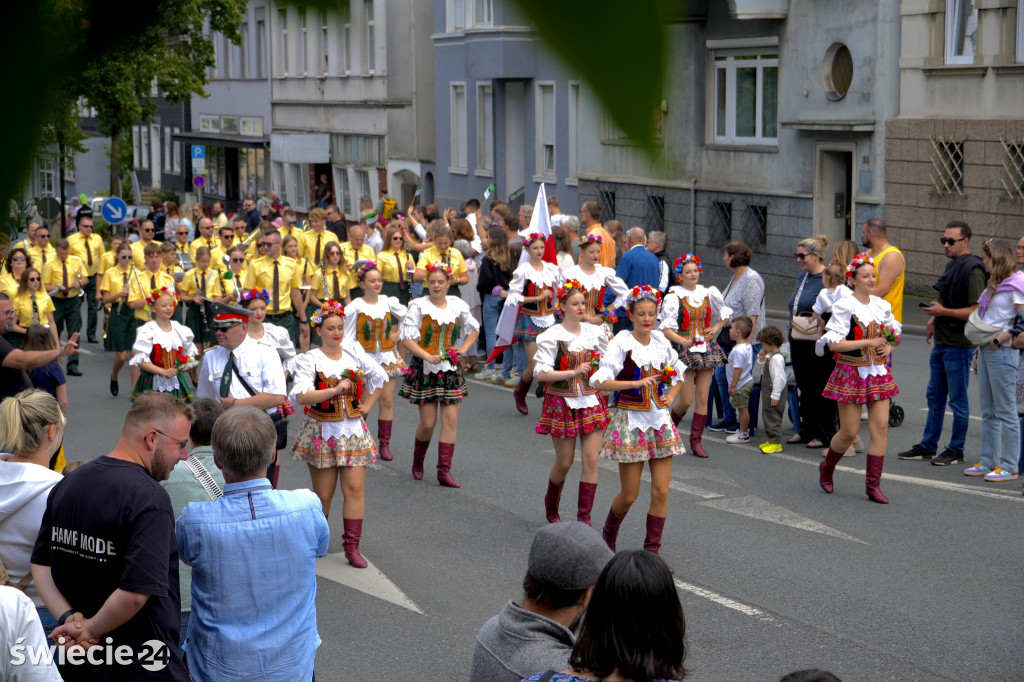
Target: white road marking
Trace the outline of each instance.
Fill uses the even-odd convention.
[[[968,418],[972,420],[983,421],[983,418],[975,415],[970,415]],[[944,415],[951,418],[955,415],[950,411],[946,411]],[[922,412],[927,412],[929,408],[925,407],[918,410]]]
[[[369,561],[365,569],[357,569],[349,564],[342,553],[335,553],[316,560],[316,575],[347,586],[364,593],[422,615],[422,610]]]
[[[681,482],[674,477],[669,484],[670,489],[674,490],[706,499],[712,499],[724,497],[722,494],[710,491]],[[600,468],[618,473],[618,464],[612,461],[603,459],[598,461]],[[649,483],[651,478],[649,472],[646,468],[642,474],[642,480]]]
[[[745,615],[754,617],[762,621],[777,627],[782,627],[783,624],[777,621],[769,614],[761,609],[724,596],[707,589],[675,578],[674,584],[680,589],[706,599],[725,607],[739,612]]]
[[[707,501],[699,504],[707,507],[802,530],[826,535],[862,544],[869,544],[861,540],[784,508],[770,503],[763,499],[753,496]]]

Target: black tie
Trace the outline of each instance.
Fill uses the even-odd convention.
[[[280,282],[279,263],[275,259],[274,264],[274,268],[272,285],[273,305],[273,310],[274,314],[279,314],[279,290]]]
[[[336,270],[332,275],[333,281],[333,300],[337,301],[341,301],[340,293],[339,280],[338,275]]]

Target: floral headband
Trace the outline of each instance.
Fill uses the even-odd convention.
[[[178,298],[177,293],[173,290],[166,287],[161,287],[163,288],[152,290],[146,298],[147,307],[154,305],[159,298],[165,295],[170,296],[177,304]]]
[[[240,291],[238,302],[243,305],[243,306],[252,301],[258,299],[262,299],[268,306],[270,301],[270,295],[268,290],[264,289],[260,290],[254,289]]]
[[[846,279],[852,279],[855,275],[857,269],[863,265],[867,264],[874,265],[874,261],[866,251],[861,253],[857,254],[846,268]]]
[[[660,292],[659,292],[648,285],[643,285],[634,287],[627,297],[627,302],[631,304],[643,300],[653,300],[656,304],[660,302],[661,296]]]
[[[567,279],[562,285],[558,287],[555,293],[556,300],[560,301],[566,297],[572,290],[577,290],[585,294],[586,290],[579,280],[573,279]]]
[[[378,269],[375,263],[371,261],[367,261],[358,269],[357,274],[357,278],[361,280],[371,271],[376,271]]]
[[[544,234],[537,232],[531,232],[523,238],[523,242],[525,246],[528,246],[534,242],[538,240],[542,241],[546,241],[546,238]]]
[[[449,280],[454,279],[454,273],[450,266],[442,262],[438,261],[438,262],[429,263],[424,267],[428,275],[434,272],[441,272],[445,274]]]
[[[691,253],[687,253],[675,259],[673,266],[673,273],[676,279],[680,277],[683,269],[686,264],[691,263],[697,264],[698,272],[703,272],[702,264],[699,256]]]
[[[345,314],[345,310],[343,304],[337,301],[332,300],[328,300],[311,316],[309,321],[312,328],[317,328],[322,325],[324,320],[334,315],[344,318]]]
[[[592,233],[581,236],[578,243],[581,248],[584,248],[592,244],[603,244],[603,237],[597,234]]]

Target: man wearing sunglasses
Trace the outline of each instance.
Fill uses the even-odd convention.
[[[87,208],[83,207],[77,213],[75,219],[79,231],[67,237],[71,247],[71,253],[79,258],[85,268],[86,280],[83,288],[87,307],[87,336],[89,343],[98,343],[97,333],[99,304],[96,300],[96,295],[98,275],[102,274],[99,270],[104,249],[103,238],[93,232],[93,212]]]
[[[146,267],[146,263],[145,250],[146,246],[155,241],[155,224],[152,220],[146,219],[141,222],[139,228],[139,240],[131,244],[131,248],[133,256],[133,261],[137,269],[141,270]]]
[[[56,258],[56,252],[50,241],[50,230],[45,227],[39,227],[36,231],[31,243],[26,247],[31,261],[34,266],[41,271],[46,264]]]
[[[968,252],[972,230],[963,221],[949,221],[940,241],[949,262],[943,274],[933,286],[938,291],[938,300],[922,307],[930,317],[926,329],[926,340],[935,340],[929,362],[930,374],[926,395],[928,413],[921,442],[897,456],[903,460],[930,460],[933,465],[946,466],[965,461],[964,448],[969,419],[968,376],[974,348],[964,335],[967,317],[978,307],[978,298],[986,287],[987,275],[981,258]],[[935,457],[941,435],[947,400],[953,415],[953,421],[949,445],[939,456]]]
[[[869,253],[875,264],[877,278],[876,285],[871,294],[881,297],[890,303],[893,315],[898,322],[902,322],[903,295],[905,282],[905,258],[899,249],[889,243],[887,239],[887,229],[883,220],[872,219],[865,222],[862,227],[862,244],[869,249]]]

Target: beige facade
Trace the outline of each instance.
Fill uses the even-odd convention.
[[[885,161],[886,220],[891,238],[907,255],[909,290],[927,294],[947,263],[938,241],[946,223],[952,219],[968,222],[974,233],[975,254],[985,239],[996,237],[1015,241],[1024,235],[1024,62],[1024,49],[1019,0],[904,0],[901,6],[900,116],[887,122]]]

